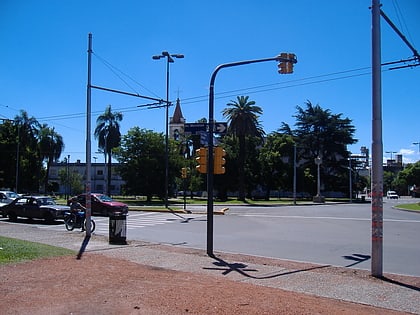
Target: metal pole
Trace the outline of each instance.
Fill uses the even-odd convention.
[[[168,178],[169,174],[169,139],[168,135],[169,131],[168,132],[169,124],[169,69],[170,57],[169,54],[166,58],[167,62],[166,73],[166,103],[165,110],[166,108],[165,129],[165,208],[168,208],[168,186],[169,182]]]
[[[349,200],[351,204],[352,202],[352,191],[353,193],[352,188],[352,169],[351,158],[349,158]]]
[[[297,180],[296,169],[296,158],[297,152],[296,142],[294,145],[294,159],[293,176],[293,202],[295,206],[296,204],[296,184]]]
[[[214,256],[213,251],[213,189],[214,176],[213,172],[214,168],[213,144],[214,124],[215,124],[214,117],[214,86],[217,73],[223,68],[243,65],[247,64],[264,62],[271,61],[281,61],[285,59],[281,57],[278,56],[270,58],[258,59],[242,61],[218,65],[213,72],[210,80],[209,93],[209,119],[208,142],[207,167],[207,192],[208,196],[207,201],[207,254],[210,256]],[[296,63],[297,59],[292,62]]]
[[[86,236],[89,237],[91,236],[91,65],[92,43],[92,35],[93,34],[89,33],[88,40],[88,67],[87,90],[87,109],[86,132]]]
[[[320,196],[320,163],[317,163],[317,196]]]
[[[16,167],[15,184],[15,192],[18,193],[18,187],[19,169],[19,164],[20,155],[19,157],[20,143],[20,125],[21,124],[17,123],[17,142],[16,159]]]
[[[372,200],[371,204],[372,212],[372,246],[371,275],[377,277],[382,277],[383,271],[383,168],[382,164],[383,154],[382,131],[382,116],[381,93],[381,45],[380,22],[380,5],[379,0],[372,0],[372,188]]]

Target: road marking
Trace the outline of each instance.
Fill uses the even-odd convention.
[[[178,222],[182,222],[186,220],[199,218],[204,215],[176,215],[169,213],[165,213],[147,212],[145,213],[141,213],[129,214],[126,218],[126,226],[127,230],[130,230],[147,227],[172,223]],[[96,224],[95,232],[102,234],[109,232],[109,217],[92,217]],[[60,224],[50,225],[44,225],[40,224],[35,226],[41,229],[60,230],[60,231],[65,230],[64,224]],[[79,229],[75,229],[76,231]]]
[[[253,217],[272,218],[280,218],[301,219],[313,219],[334,220],[343,220],[364,221],[371,221],[371,218],[359,218],[345,217],[341,217],[311,216],[301,216],[279,215],[274,215],[252,214],[241,214],[237,216]],[[414,220],[392,219],[384,219],[384,222],[391,222],[412,223],[420,223],[420,220]]]

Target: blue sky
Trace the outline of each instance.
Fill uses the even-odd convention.
[[[170,101],[180,97],[183,114],[188,123],[208,116],[208,87],[211,74],[217,65],[242,60],[272,57],[282,52],[294,52],[298,59],[294,74],[278,75],[276,61],[225,69],[218,74],[215,86],[215,119],[223,122],[221,112],[228,102],[241,95],[247,95],[263,108],[262,125],[267,133],[277,130],[283,121],[293,126],[297,105],[303,106],[307,100],[351,119],[357,130],[354,136],[360,141],[348,149],[359,154],[361,146],[371,147],[371,21],[370,0],[339,1],[321,0],[202,1],[198,0],[158,1],[123,0],[117,1],[55,0],[0,0],[0,118],[12,119],[23,109],[43,123],[47,123],[63,136],[65,147],[62,158],[70,154],[72,161],[79,159],[85,162],[86,121],[87,48],[89,32],[93,35],[92,84],[164,99],[166,95],[166,60],[152,60],[152,56],[164,52],[185,54],[185,59],[177,59],[170,67]],[[391,158],[387,151],[402,153],[405,163],[420,160],[419,147],[412,142],[420,142],[419,126],[420,108],[420,67],[392,70],[384,66],[382,76],[382,101],[384,158]],[[122,133],[135,126],[161,132],[165,131],[165,110],[138,108],[147,100],[96,90],[92,90],[92,133],[98,116],[109,103],[113,110],[122,112],[124,116],[121,126]],[[416,48],[420,51],[420,0],[382,0],[382,9]],[[381,18],[382,46],[382,62],[394,61],[412,57],[412,52]],[[92,136],[92,155],[103,161],[103,156],[96,154],[97,142]]]

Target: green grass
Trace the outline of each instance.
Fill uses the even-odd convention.
[[[399,208],[412,211],[416,211],[420,212],[420,204],[418,203],[413,203],[409,204],[401,204],[395,207],[398,208]]]
[[[0,236],[0,265],[3,264],[13,263],[26,261],[49,257],[70,255],[75,253],[74,251],[67,249],[52,246],[43,244],[26,241],[10,238]]]

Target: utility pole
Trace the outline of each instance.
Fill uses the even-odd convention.
[[[380,20],[380,5],[379,0],[372,0],[372,91],[372,185],[372,199],[371,206],[372,214],[371,257],[371,274],[375,277],[382,277],[383,271],[383,171],[382,160],[383,154],[382,131],[382,115],[381,92],[381,43]]]

